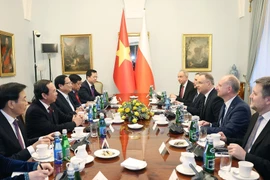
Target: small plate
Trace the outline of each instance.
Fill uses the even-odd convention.
[[[137,99],[139,97],[137,96],[130,96],[131,99]]]
[[[110,101],[110,105],[111,104],[115,105],[118,104],[119,101],[113,101],[115,102]]]
[[[120,155],[120,152],[118,150],[114,149],[102,149],[95,151],[94,154],[96,157],[107,159],[116,157]],[[103,155],[104,150],[105,151],[108,151],[114,153],[113,155],[109,156],[107,156]]]
[[[214,147],[224,147],[225,146],[225,142],[223,141],[221,141],[218,143],[219,144]],[[206,142],[204,141],[205,142],[197,141],[197,144],[203,147],[205,147]]]
[[[143,125],[139,124],[135,123],[137,124],[128,124],[128,127],[132,129],[139,129],[143,127]]]
[[[232,166],[231,171],[231,173],[233,176],[234,177],[237,179],[242,180],[254,180],[259,179],[260,175],[256,172],[252,170],[251,172],[251,176],[249,177],[243,177],[239,175],[239,168],[233,168]]]
[[[73,133],[72,135],[71,133],[71,137],[74,138],[82,138],[88,135],[90,133],[84,133],[81,135],[79,135],[79,136]]]
[[[169,124],[169,122],[164,120],[161,120],[154,122],[158,124],[156,125],[165,125]]]
[[[180,139],[176,139],[174,140],[170,140],[169,143],[171,146],[183,148],[181,147],[187,147],[189,145],[186,140]],[[179,145],[175,145],[177,144],[174,144],[179,142],[183,144]]]
[[[152,101],[148,103],[155,105],[159,103],[159,101],[153,102]]]
[[[146,161],[143,165],[144,166],[142,166],[138,168],[127,166],[123,166],[127,169],[132,170],[139,170],[144,169],[147,165]]]
[[[123,123],[125,121],[121,119],[115,119],[111,122],[118,124]]]
[[[94,157],[90,155],[89,156],[88,154],[86,159],[84,158],[86,161],[85,163],[87,164],[93,161],[94,159]],[[75,158],[77,156],[73,156],[73,157],[72,156],[70,160],[73,158]]]
[[[190,176],[195,175],[195,172],[191,171],[193,172],[186,172],[184,169],[182,164],[181,164],[177,166],[176,169],[179,173],[186,175],[192,175]],[[201,167],[197,165],[196,166],[196,170],[199,172],[203,170],[202,167]]]
[[[155,115],[151,118],[155,121],[165,121],[167,119],[166,116]]]
[[[32,155],[32,157],[36,160],[42,160],[50,158],[52,154],[50,153],[52,152],[49,152],[45,155],[47,156],[41,157],[40,158],[36,152],[35,151]]]

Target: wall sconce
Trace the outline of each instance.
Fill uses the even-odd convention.
[[[38,39],[41,35],[41,33],[39,31],[35,30],[33,30],[33,43],[34,57],[34,68],[35,78],[35,82],[37,82],[37,71],[36,56],[35,41],[36,36]]]

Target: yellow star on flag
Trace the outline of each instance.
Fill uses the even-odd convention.
[[[116,54],[119,58],[119,68],[120,66],[123,62],[125,60],[131,61],[130,54],[130,47],[125,47],[121,40],[119,40],[119,49]]]

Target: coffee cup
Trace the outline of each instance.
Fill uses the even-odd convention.
[[[253,164],[253,163],[246,161],[240,161],[238,162],[239,170],[239,174],[241,177],[248,178],[251,176],[251,172],[254,165]]]
[[[211,133],[212,140],[213,138],[213,143],[214,147],[218,146],[220,142],[220,139],[221,135],[217,133],[213,133],[212,135]]]
[[[115,96],[113,96],[111,100],[112,103],[117,103],[117,97]]]
[[[75,127],[73,131],[73,133],[77,136],[82,136],[83,134],[84,127]]]
[[[46,144],[38,144],[36,147],[36,152],[39,158],[40,157],[44,157],[48,156],[49,152],[48,145]]]
[[[195,163],[194,153],[188,152],[181,152],[180,162],[182,162],[182,164],[184,171],[188,173],[192,173],[193,171],[189,165],[190,164],[192,164],[195,168],[196,166],[196,161]]]

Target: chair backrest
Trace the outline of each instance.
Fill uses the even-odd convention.
[[[101,94],[103,93],[103,83],[98,81],[97,80],[94,84],[95,88],[97,91],[98,92]]]

